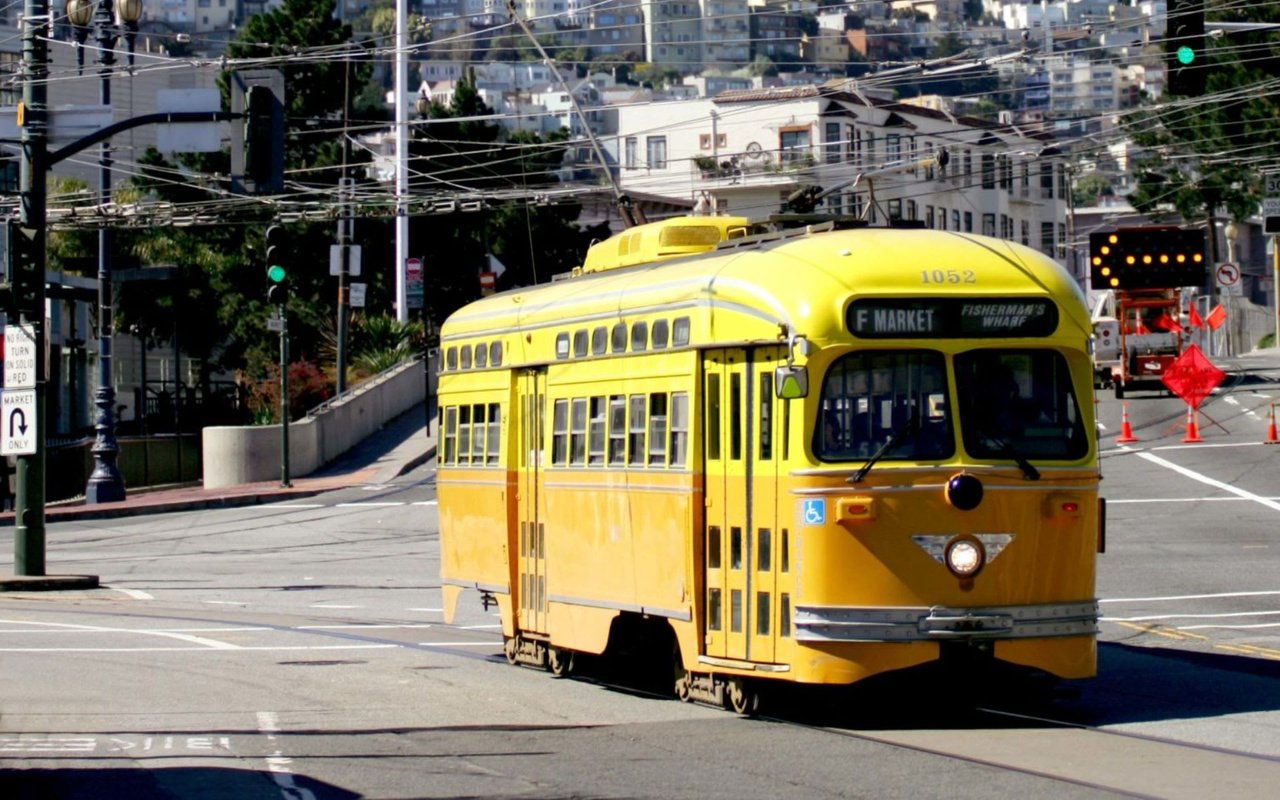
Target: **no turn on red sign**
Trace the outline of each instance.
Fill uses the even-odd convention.
[[[1240,267],[1227,261],[1217,266],[1215,270],[1215,282],[1224,293],[1232,295],[1243,295],[1243,282]]]

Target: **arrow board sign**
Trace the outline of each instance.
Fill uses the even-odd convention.
[[[4,387],[12,389],[27,389],[34,388],[36,384],[36,344],[33,325],[7,325],[4,329]]]
[[[20,390],[9,389],[0,394],[0,422],[3,426],[3,430],[0,434],[0,455],[30,455],[36,452],[37,425],[36,420],[36,398],[34,389]]]

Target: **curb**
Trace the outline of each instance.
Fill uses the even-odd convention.
[[[0,592],[47,591],[97,589],[100,585],[98,575],[45,575],[43,576],[0,576]]]

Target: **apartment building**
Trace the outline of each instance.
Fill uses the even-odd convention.
[[[713,98],[618,108],[618,136],[609,143],[618,161],[618,180],[624,193],[665,198],[696,208],[752,216],[778,212],[791,194],[809,186],[826,193],[818,212],[855,214],[875,224],[891,219],[916,220],[931,228],[978,233],[1012,240],[1034,247],[1068,264],[1068,182],[1065,158],[1049,135],[866,96],[844,81],[827,85],[728,92]]]

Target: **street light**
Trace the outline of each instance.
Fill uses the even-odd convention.
[[[95,441],[91,450],[94,460],[94,467],[86,486],[86,502],[91,504],[125,500],[124,480],[116,464],[119,446],[115,438],[114,393],[112,382],[112,362],[113,300],[110,269],[110,229],[103,223],[98,232],[99,334],[98,386],[95,392]],[[101,78],[100,102],[109,109],[111,105],[111,78],[115,64],[115,46],[122,33],[127,41],[129,66],[133,65],[136,35],[142,11],[142,0],[67,0],[66,11],[76,39],[78,64],[83,66],[83,46],[92,29],[96,29],[99,71]],[[110,200],[112,159],[109,139],[100,144],[99,201],[104,209]]]

